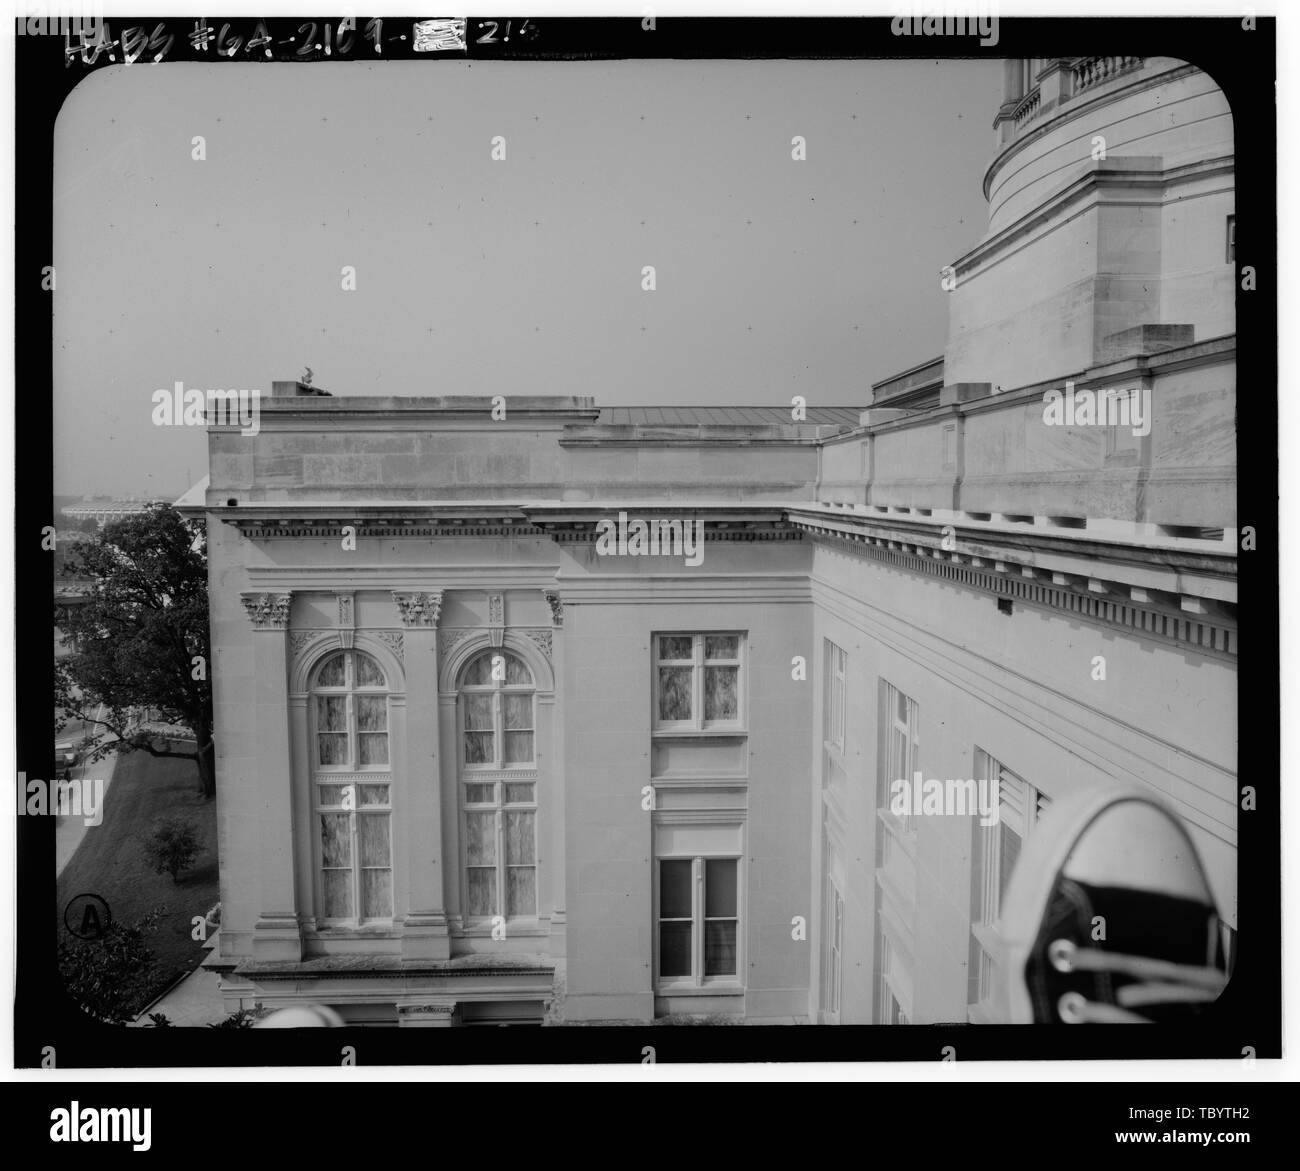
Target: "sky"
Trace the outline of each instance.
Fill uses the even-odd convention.
[[[603,405],[746,404],[864,405],[868,385],[943,353],[947,307],[939,270],[977,242],[987,221],[981,182],[993,149],[992,119],[1002,96],[999,61],[746,61],[436,62],[119,65],[92,73],[69,95],[56,124],[54,191],[55,493],[175,497],[207,472],[204,429],[153,425],[153,393],[160,388],[260,388],[312,369],[315,384],[337,395],[589,394]],[[805,139],[806,160],[792,160],[794,136]],[[644,267],[654,266],[655,290],[642,289]],[[491,159],[495,137],[504,137],[505,160]],[[355,269],[355,289],[345,290],[345,265]]]

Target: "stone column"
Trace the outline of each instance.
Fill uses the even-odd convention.
[[[447,959],[451,953],[445,906],[440,787],[440,759],[437,626],[442,600],[442,590],[416,593],[392,594],[402,622],[407,711],[405,745],[405,774],[401,796],[406,843],[406,910],[402,930],[402,956],[406,959]]]
[[[253,951],[255,959],[302,960],[302,943],[294,869],[296,846],[293,807],[293,763],[290,748],[287,636],[292,599],[291,593],[246,592],[240,596],[254,629],[253,646],[257,778],[256,817],[260,832],[260,912],[253,931]]]

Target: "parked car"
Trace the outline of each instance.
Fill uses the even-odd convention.
[[[54,777],[62,777],[64,772],[76,766],[79,755],[74,744],[70,741],[59,741],[55,743],[54,756]]]

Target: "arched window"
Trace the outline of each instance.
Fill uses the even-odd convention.
[[[391,827],[391,774],[388,711],[388,682],[378,663],[366,653],[344,649],[327,656],[315,671],[312,688],[313,748],[313,816],[319,832],[317,918],[334,926],[391,920],[393,912]]]
[[[536,847],[537,787],[535,768],[535,683],[525,663],[506,650],[488,650],[471,660],[462,672],[459,690],[459,763],[466,918],[470,921],[485,921],[499,915],[508,918],[531,918],[537,915]]]

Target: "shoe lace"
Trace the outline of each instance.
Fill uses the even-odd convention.
[[[1054,940],[1048,949],[1048,959],[1059,972],[1105,972],[1131,977],[1134,982],[1120,987],[1115,994],[1117,1006],[1090,1000],[1078,992],[1065,993],[1059,1000],[1058,1009],[1063,1020],[1069,1023],[1151,1023],[1149,1018],[1134,1012],[1131,1008],[1158,1004],[1211,1002],[1219,996],[1228,981],[1226,973],[1215,967],[1191,965],[1091,948],[1082,948],[1068,940]]]

